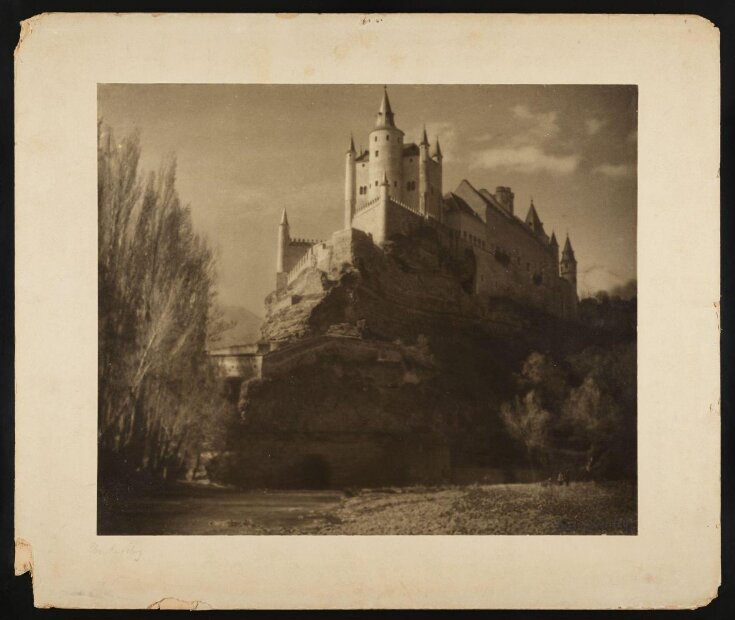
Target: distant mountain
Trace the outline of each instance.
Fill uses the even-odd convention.
[[[216,340],[210,340],[210,347],[217,348],[250,343],[257,341],[260,337],[259,329],[263,321],[262,317],[241,306],[221,306],[222,316],[222,321],[227,327]]]

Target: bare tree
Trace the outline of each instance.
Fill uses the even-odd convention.
[[[214,437],[205,427],[220,424],[224,409],[205,351],[208,321],[214,301],[214,261],[206,242],[193,231],[189,209],[180,203],[175,187],[176,169],[174,158],[164,161],[157,174],[150,173],[144,182],[139,171],[140,141],[136,133],[118,141],[111,130],[100,123],[98,143],[99,276],[99,434],[101,464],[114,463],[133,471],[165,478],[180,470],[188,456],[200,449],[204,437]]]

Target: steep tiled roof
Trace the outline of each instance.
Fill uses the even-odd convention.
[[[494,195],[484,188],[479,189],[479,194],[487,201],[494,206],[499,209],[506,211],[506,210],[497,200]]]
[[[369,151],[365,150],[356,157],[355,161],[358,162],[362,162],[369,161]]]
[[[444,196],[444,203],[448,210],[461,212],[479,219],[482,219],[463,198],[451,192]]]

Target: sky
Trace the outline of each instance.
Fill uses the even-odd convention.
[[[277,230],[282,210],[286,207],[293,237],[325,239],[343,224],[345,155],[352,133],[356,146],[367,145],[382,95],[383,85],[257,85],[101,84],[98,88],[98,116],[119,136],[140,131],[143,170],[157,170],[163,158],[173,154],[177,161],[177,187],[182,201],[190,206],[195,229],[207,239],[217,254],[219,299],[221,304],[243,306],[262,317],[264,297],[274,288]],[[537,85],[387,85],[396,125],[406,133],[405,142],[419,142],[424,123],[432,143],[438,135],[444,156],[444,192],[452,191],[463,179],[494,192],[496,185],[510,186],[515,194],[515,214],[525,219],[531,197],[547,232],[555,231],[561,245],[568,231],[576,255],[580,296],[614,288],[636,277],[637,155],[637,91],[635,86]]]

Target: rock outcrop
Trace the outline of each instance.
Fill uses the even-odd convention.
[[[268,296],[262,334],[274,349],[262,358],[262,376],[244,383],[240,396],[241,427],[233,443],[232,482],[252,486],[372,486],[389,484],[432,483],[449,480],[453,468],[466,462],[504,467],[520,457],[497,416],[501,402],[511,396],[514,373],[531,348],[547,346],[549,338],[566,338],[557,319],[523,311],[503,300],[470,295],[474,267],[471,252],[458,261],[444,252],[431,227],[393,238],[379,249],[366,234],[355,230],[340,231],[320,248],[319,261],[291,274],[288,285]]]

